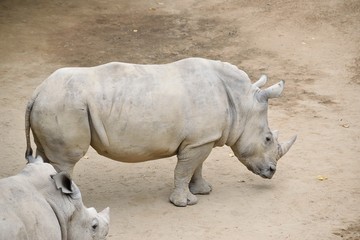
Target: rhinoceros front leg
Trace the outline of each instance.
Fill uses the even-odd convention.
[[[194,194],[190,192],[189,185],[191,179],[194,174],[195,170],[200,166],[200,173],[201,171],[201,166],[203,162],[207,157],[210,153],[213,146],[213,143],[208,144],[196,147],[188,146],[182,150],[178,154],[178,161],[174,173],[174,181],[175,187],[173,192],[170,196],[170,200],[174,205],[179,206],[183,206],[192,205],[197,203],[197,198]]]
[[[207,181],[203,179],[202,174],[202,166],[203,164],[201,162],[200,166],[197,167],[191,179],[189,186],[191,193],[196,194],[208,194],[211,192],[212,188],[212,187]]]

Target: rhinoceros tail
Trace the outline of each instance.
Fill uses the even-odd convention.
[[[33,158],[32,153],[33,155],[33,151],[31,147],[30,134],[31,125],[30,120],[30,116],[33,105],[35,101],[36,97],[33,97],[28,103],[26,108],[25,119],[25,128],[26,142],[27,148],[26,146],[25,158],[29,161]]]

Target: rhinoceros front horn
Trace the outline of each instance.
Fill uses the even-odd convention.
[[[296,141],[297,137],[297,135],[296,135],[293,137],[288,141],[284,143],[280,144],[280,150],[281,152],[279,153],[279,157],[278,161],[283,155],[285,155],[294,143]]]

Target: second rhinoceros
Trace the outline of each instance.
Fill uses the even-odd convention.
[[[63,68],[56,71],[37,88],[28,104],[26,114],[26,129],[27,147],[26,156],[31,155],[32,151],[30,144],[30,127],[33,133],[38,155],[53,164],[56,169],[72,173],[74,166],[87,151],[90,145],[100,154],[115,160],[125,162],[139,162],[177,155],[178,160],[174,175],[175,188],[170,197],[170,201],[178,207],[197,203],[196,194],[205,194],[211,192],[211,186],[202,178],[202,164],[214,147],[226,145],[231,147],[237,158],[251,171],[265,178],[272,178],[278,161],[289,149],[297,137],[279,145],[276,134],[269,129],[267,119],[268,99],[280,96],[284,86],[284,80],[264,90],[259,89],[266,83],[266,76],[262,76],[258,81],[252,84],[247,74],[230,63],[198,58],[189,58],[167,64],[155,65],[144,65],[115,62],[88,68]]]
[[[109,228],[109,207],[98,214],[94,208],[86,208],[83,204],[80,191],[76,185],[65,172],[57,173],[53,166],[47,163],[43,163],[41,157],[34,158],[28,156],[29,162],[19,174],[6,178],[0,180],[0,240],[22,240],[26,239],[47,240],[99,240],[106,239]]]

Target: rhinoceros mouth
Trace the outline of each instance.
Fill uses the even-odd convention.
[[[276,172],[276,168],[277,162],[276,160],[270,157],[254,158],[246,158],[242,156],[238,158],[240,162],[241,162],[245,165],[248,170],[257,175],[265,179],[271,179],[275,173]]]
[[[260,176],[265,179],[271,179],[275,173],[276,169],[276,167],[272,166],[271,166],[267,169],[262,169],[264,170],[257,169],[247,168],[255,174]]]
[[[276,169],[276,167],[270,166],[269,169],[268,169],[261,171],[259,175],[263,178],[267,179],[271,179],[275,173]]]
[[[268,175],[261,173],[258,175],[265,179],[270,179],[274,176],[272,175],[274,174]]]

